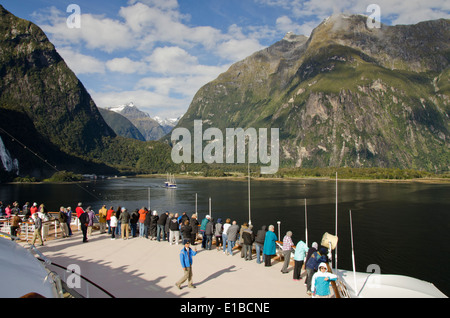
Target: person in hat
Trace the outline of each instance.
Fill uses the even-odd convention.
[[[41,243],[40,245],[43,246],[44,244],[41,231],[42,229],[42,221],[39,217],[38,213],[34,213],[32,216],[32,221],[34,224],[34,230],[33,237],[31,243],[31,245],[34,245],[37,238],[38,239],[39,239]]]
[[[326,253],[328,249],[322,248],[321,247],[319,251],[315,251],[309,258],[306,264],[305,263],[305,267],[307,274],[306,282],[307,286],[307,294],[310,295],[312,294],[311,288],[312,284],[312,278],[314,274],[314,273],[318,271],[318,267],[321,263],[325,263],[328,261]]]
[[[326,263],[322,262],[319,266],[318,272],[315,273],[312,278],[311,289],[312,294],[314,298],[331,298],[330,285],[330,281],[336,281],[337,277],[335,274],[328,272],[328,268]]]
[[[206,247],[207,240],[205,232],[206,230],[206,226],[210,219],[210,215],[206,215],[204,219],[201,222],[200,229],[199,231],[202,236],[202,243],[201,245],[204,250]]]

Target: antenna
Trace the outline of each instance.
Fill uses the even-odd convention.
[[[336,200],[335,206],[336,204],[335,217],[335,235],[338,236],[338,180],[337,182],[338,178],[337,176],[338,174],[336,170],[336,197],[335,202]],[[337,273],[337,264],[338,256],[337,252],[338,248],[336,244],[335,251],[335,269]]]
[[[307,212],[306,197],[305,200],[305,235],[306,245],[309,246],[308,243],[308,233],[307,218]]]
[[[151,210],[150,207],[151,203],[150,196],[150,186],[148,189],[148,209]]]
[[[278,240],[280,241],[281,240],[280,233],[280,227],[281,221],[277,221],[278,229]]]
[[[352,261],[353,271],[354,285],[355,295],[359,294],[357,292],[356,276],[355,267],[355,260],[354,249],[353,238],[352,221],[352,215],[351,210],[349,210],[350,220],[351,241],[352,251]]]
[[[209,213],[210,217],[212,213],[211,206],[211,197],[209,197]]]
[[[250,194],[250,168],[249,166],[250,160],[248,160],[248,206],[249,220],[248,224],[251,225],[251,211]]]

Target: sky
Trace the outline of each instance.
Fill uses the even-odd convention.
[[[98,107],[112,107],[132,102],[140,109],[153,117],[175,118],[185,114],[196,92],[204,85],[216,78],[234,63],[282,39],[287,32],[309,36],[312,30],[331,14],[338,13],[374,15],[385,25],[412,24],[422,21],[450,17],[450,0],[370,0],[366,1],[348,0],[144,0],[57,0],[0,0],[0,4],[16,16],[33,22],[42,28],[59,53],[85,86]],[[368,10],[369,4],[377,4],[377,11]]]

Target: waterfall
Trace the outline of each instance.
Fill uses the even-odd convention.
[[[15,172],[18,176],[19,172],[19,163],[17,159],[13,159],[10,154],[8,150],[6,148],[1,137],[0,138],[0,157],[2,164],[4,168],[7,172]]]

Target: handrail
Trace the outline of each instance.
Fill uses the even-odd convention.
[[[112,298],[114,298],[116,297],[109,292],[86,277],[82,275],[77,273],[73,270],[70,272],[77,275],[81,278],[92,285]],[[57,264],[53,262],[48,263],[49,261],[47,260],[45,260],[39,257],[36,258],[39,260],[47,264],[48,265],[53,265],[57,267],[65,270],[68,271],[67,267]]]
[[[19,222],[20,226],[20,232],[25,236],[25,240],[27,241],[31,240],[29,236],[33,234],[34,228],[34,223],[29,219],[23,220],[25,215],[19,213],[19,217],[21,217],[21,221]],[[60,223],[57,217],[53,216],[60,212],[47,212],[51,216],[50,220],[45,220],[47,221],[42,220],[42,234],[44,237],[44,226],[49,226],[54,225],[54,236],[56,239],[59,232],[58,227]],[[0,219],[0,230],[4,228],[4,232],[11,234],[8,227],[10,225],[11,217],[7,217],[9,218]],[[78,218],[73,216],[71,224],[77,224]]]
[[[56,273],[47,268],[47,266],[52,265],[65,270],[68,271],[67,267],[57,264],[53,262],[44,255],[36,248],[32,244],[31,249],[39,255],[39,256],[35,258],[42,262],[46,268],[50,273],[47,275],[52,275],[53,280],[56,285],[58,293],[61,294],[61,282],[63,282],[60,276]],[[104,293],[110,297],[115,298],[112,294],[83,275],[79,274],[72,270],[71,273],[77,275],[85,281],[97,288]],[[20,238],[9,234],[8,233],[0,232],[0,236],[6,236],[15,240]],[[81,296],[77,291],[76,294]]]

